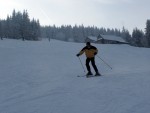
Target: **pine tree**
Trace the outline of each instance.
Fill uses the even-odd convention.
[[[71,25],[67,25],[69,26],[66,26],[66,30],[65,34],[67,38],[67,41],[73,42],[74,41],[73,37],[73,33],[72,30],[73,30]]]
[[[21,32],[20,30],[22,40],[24,41],[29,35],[31,31],[29,31],[30,23],[30,21],[28,13],[25,9],[23,12],[22,19]]]
[[[135,28],[132,33],[132,44],[136,46],[143,46],[142,43],[142,39],[144,38],[144,34],[143,31],[136,28]]]
[[[123,27],[121,35],[122,38],[128,42],[131,43],[131,36],[128,30]]]
[[[11,38],[13,33],[12,34],[13,31],[11,25],[12,27],[12,23],[11,20],[12,22],[12,17],[7,16],[7,20],[5,21],[4,32],[5,38]]]
[[[3,37],[2,34],[3,36],[2,31],[2,21],[0,19],[0,37],[2,41],[3,39]]]
[[[30,28],[29,32],[30,30],[29,34],[30,32],[29,36],[29,40],[39,40],[40,34],[41,36],[40,29],[40,24],[38,20],[36,21],[34,18],[30,23],[30,25],[29,30]]]
[[[149,48],[150,46],[150,20],[147,20],[146,25],[145,34],[148,44]]]

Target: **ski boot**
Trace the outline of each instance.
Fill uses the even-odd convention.
[[[93,76],[92,72],[88,72],[86,75],[87,78],[91,76],[92,74]]]
[[[95,76],[100,76],[102,75],[98,72],[96,72]]]

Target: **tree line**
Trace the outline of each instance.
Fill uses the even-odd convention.
[[[112,29],[106,28],[108,29],[102,28],[98,28],[94,26],[91,26],[85,27],[82,25],[73,25],[75,26],[67,25],[63,25],[59,27],[57,27],[54,25],[52,26],[47,26],[41,27],[42,35],[44,37],[48,38],[49,40],[52,39],[56,39],[65,41],[80,42],[85,42],[86,37],[91,35],[92,36],[98,36],[99,34],[103,34],[112,35],[121,36],[121,31],[117,29]]]
[[[39,20],[35,20],[35,19],[30,20],[29,17],[28,13],[25,9],[22,14],[19,10],[19,12],[17,12],[14,10],[13,9],[12,16],[10,16],[8,15],[6,20],[0,20],[0,35],[1,39],[6,38],[16,39],[29,40],[39,40],[40,36],[40,25]]]
[[[104,27],[99,28],[95,26],[89,26],[85,27],[84,25],[73,25],[75,26],[67,25],[61,25],[60,27],[54,26],[56,25],[48,26],[41,26],[39,20],[35,20],[34,17],[31,21],[30,19],[27,11],[25,9],[22,14],[19,10],[17,13],[14,9],[11,16],[7,16],[7,19],[0,20],[0,36],[1,40],[4,38],[20,39],[25,40],[40,40],[43,38],[48,38],[50,42],[50,39],[56,39],[65,41],[78,42],[84,42],[86,37],[90,35],[93,36],[98,36],[99,34],[108,35],[113,35],[122,37],[125,40],[131,45],[141,47],[150,47],[150,20],[147,20],[146,23],[146,27],[144,33],[143,31],[138,29],[139,28],[134,28],[132,33],[130,34],[128,30],[123,27],[122,30],[118,29],[102,28]]]
[[[116,29],[112,29],[106,28],[108,29],[101,27],[103,28],[99,28],[95,26],[91,26],[85,27],[82,25],[76,26],[78,25],[73,26],[69,25],[63,25],[59,27],[54,26],[56,25],[50,26],[45,26],[41,27],[41,28],[42,37],[45,37],[49,39],[50,42],[50,39],[56,39],[65,41],[80,42],[84,42],[87,36],[96,36],[96,38],[99,34],[108,35],[113,35],[122,37],[125,41],[129,43],[130,45],[140,47],[150,47],[150,20],[147,20],[146,25],[145,32],[137,28],[134,28],[132,34],[124,27],[120,30],[115,28]]]

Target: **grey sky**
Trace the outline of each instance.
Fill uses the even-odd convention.
[[[140,29],[144,30],[147,18],[148,19],[150,19],[150,6],[149,8],[150,1],[148,0],[0,0],[0,18],[4,19],[5,18],[7,17],[7,14],[11,15],[13,9],[16,9],[16,11],[23,11],[25,8],[28,11],[30,18],[34,18],[40,20],[41,25],[52,25],[54,24],[58,26],[63,25],[69,24],[73,25],[77,24],[78,25],[82,24],[86,26],[90,25],[91,26],[93,25],[98,27],[113,28],[117,28],[121,29],[123,25],[124,26],[130,31],[132,31],[136,26]]]

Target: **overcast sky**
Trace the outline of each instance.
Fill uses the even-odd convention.
[[[2,19],[6,19],[7,15],[11,15],[14,8],[17,11],[21,11],[21,12],[25,9],[27,10],[31,19],[34,17],[35,19],[39,19],[41,25],[51,25],[55,24],[56,26],[67,25],[75,25],[75,24],[79,25],[83,24],[84,26],[93,25],[99,27],[111,28],[115,28],[122,29],[122,26],[125,26],[130,32],[136,27],[140,29],[145,30],[144,29],[146,25],[146,20],[150,18],[150,0],[0,0],[0,18]]]

